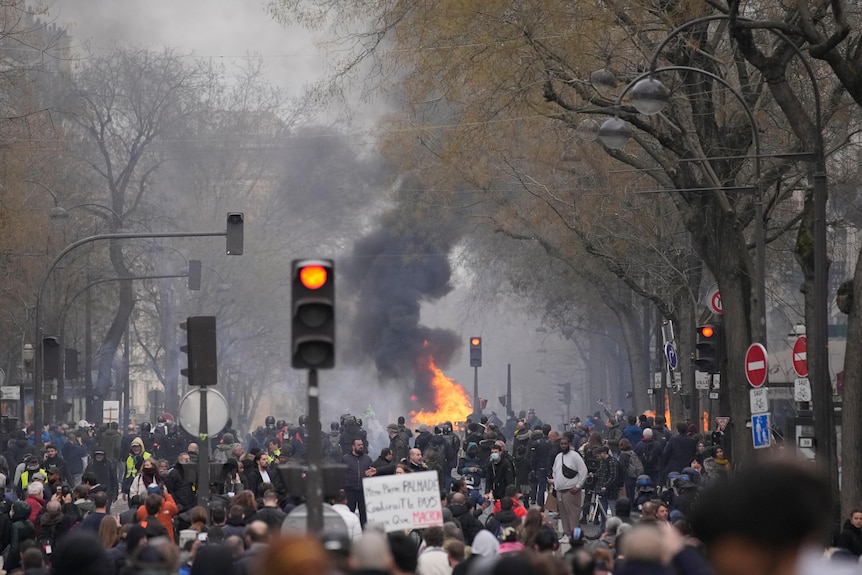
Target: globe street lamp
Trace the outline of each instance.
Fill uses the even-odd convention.
[[[778,154],[778,157],[805,159],[813,163],[812,183],[813,193],[813,266],[814,270],[812,327],[809,345],[811,350],[813,386],[815,391],[814,412],[815,434],[817,438],[818,465],[828,472],[833,493],[837,488],[837,473],[835,443],[835,417],[831,400],[832,390],[829,374],[827,297],[828,291],[828,265],[826,245],[826,207],[828,191],[819,86],[813,68],[800,47],[778,28],[764,25],[763,29],[779,37],[798,57],[811,83],[814,107],[813,128],[813,149],[806,152]],[[634,80],[624,91],[632,90],[633,104],[641,113],[659,113],[669,99],[669,94],[653,76],[661,70],[657,66],[659,56],[665,46],[681,32],[695,26],[715,21],[730,21],[732,25],[742,22],[750,24],[753,20],[733,15],[713,15],[687,21],[670,32],[652,52],[647,72]],[[765,342],[766,327],[765,322],[765,250],[757,249],[758,284],[757,309],[762,337]],[[605,122],[599,132],[599,137],[608,148],[618,150],[626,145],[621,140],[626,128],[621,127],[619,118],[615,116]],[[756,206],[759,211],[756,217],[756,241],[760,247],[765,247],[765,234],[763,230],[762,205],[758,188]],[[741,101],[751,121],[757,146],[757,127],[745,102]],[[688,67],[690,71],[706,74],[727,85],[722,79],[704,70]],[[761,155],[757,149],[754,160],[758,163]],[[618,109],[622,97],[622,93],[616,103]],[[635,89],[633,84],[645,82]],[[757,167],[758,187],[760,171]]]

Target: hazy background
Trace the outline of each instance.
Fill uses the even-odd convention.
[[[57,24],[69,29],[76,52],[101,52],[113,44],[154,48],[171,47],[192,57],[210,59],[231,68],[250,56],[260,58],[267,68],[271,82],[291,98],[300,98],[308,85],[321,78],[327,69],[326,57],[318,50],[311,33],[298,27],[284,27],[270,18],[265,0],[59,0],[51,7],[50,14]],[[472,396],[474,375],[467,358],[467,338],[476,335],[484,337],[484,367],[479,370],[481,396],[489,399],[487,411],[505,412],[496,399],[506,391],[507,364],[512,364],[514,406],[516,410],[535,407],[546,421],[555,421],[560,413],[553,381],[572,378],[561,372],[557,358],[564,354],[565,343],[556,336],[536,332],[537,322],[520,311],[516,301],[487,301],[478,306],[482,294],[471,293],[469,283],[453,260],[452,292],[433,304],[422,304],[421,323],[426,326],[454,331],[464,342],[446,373],[464,386]],[[375,409],[384,419],[404,413],[403,393],[371,393],[375,400]],[[347,411],[359,414],[366,405],[327,405],[324,400],[324,421]],[[333,374],[341,385],[345,379],[356,381],[374,380],[370,366],[369,373]],[[384,106],[372,104],[363,106],[363,115],[378,113]],[[330,383],[322,376],[324,391]],[[357,128],[357,138],[366,132]],[[535,353],[540,348],[548,352]]]

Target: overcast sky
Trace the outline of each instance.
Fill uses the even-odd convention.
[[[262,57],[275,83],[290,96],[298,95],[306,84],[318,78],[326,64],[315,46],[310,33],[298,27],[286,28],[273,20],[266,11],[267,0],[55,0],[50,13],[55,22],[69,30],[78,43],[88,42],[93,50],[103,49],[114,41],[122,44],[158,48],[168,46],[205,58],[224,59],[227,64],[252,54]]]

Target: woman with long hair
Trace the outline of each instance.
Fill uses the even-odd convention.
[[[106,550],[113,548],[119,540],[119,526],[116,518],[110,515],[106,515],[101,521],[99,525],[98,537]]]
[[[249,518],[257,512],[258,508],[254,493],[249,490],[244,490],[235,495],[235,496],[231,502],[231,506],[241,506],[244,510],[243,519],[247,522]]]
[[[520,539],[526,548],[532,549],[535,543],[536,537],[544,524],[544,516],[541,510],[537,507],[531,507],[527,512],[520,527]]]
[[[150,485],[155,484],[161,486],[164,482],[158,471],[158,461],[154,458],[150,457],[142,463],[139,473],[132,481],[129,491],[129,498],[137,494],[143,501],[148,493],[147,489]]]

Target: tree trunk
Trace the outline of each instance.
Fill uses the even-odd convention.
[[[113,379],[113,366],[115,355],[124,334],[128,326],[128,321],[134,306],[133,294],[131,281],[121,281],[119,285],[119,300],[117,310],[98,352],[98,373],[96,385],[97,392],[104,396],[111,387]],[[120,240],[110,240],[110,258],[118,277],[130,277],[130,274],[124,263]]]
[[[848,329],[844,363],[844,378],[841,427],[842,433],[841,459],[842,465],[842,487],[840,497],[842,517],[848,517],[852,509],[856,508],[862,499],[862,483],[855,479],[862,476],[862,460],[859,456],[857,438],[862,436],[862,386],[862,326],[862,262],[862,250],[859,250],[852,285],[852,305],[848,314]]]

